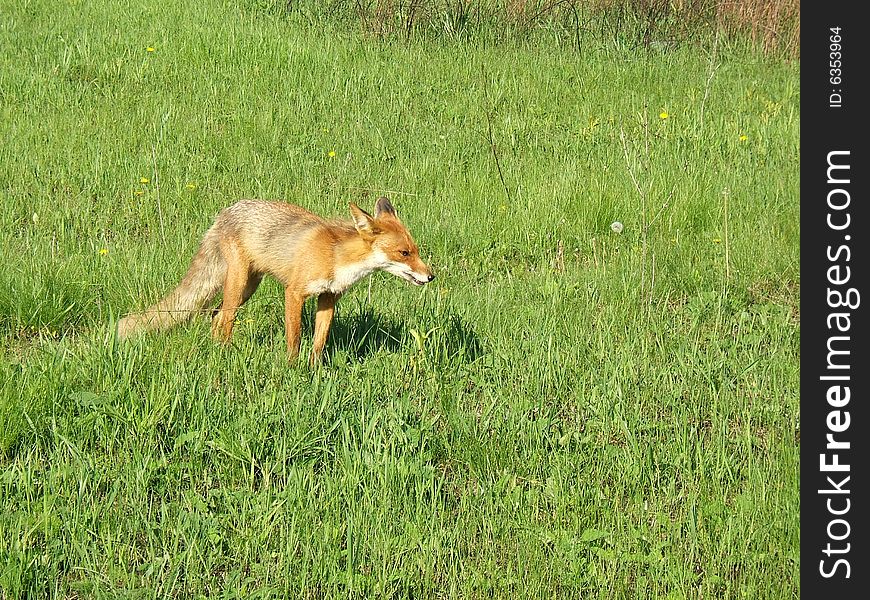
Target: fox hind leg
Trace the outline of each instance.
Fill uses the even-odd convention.
[[[215,339],[225,343],[230,340],[237,310],[241,305],[253,292],[259,284],[259,280],[253,281],[250,272],[249,265],[243,261],[234,248],[229,248],[230,252],[224,252],[227,257],[227,269],[223,289],[223,299],[220,307],[216,312],[212,321],[212,335]]]

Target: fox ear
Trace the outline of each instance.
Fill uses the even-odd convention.
[[[373,218],[370,214],[363,210],[353,203],[350,203],[349,207],[354,221],[354,225],[358,232],[365,237],[375,235],[380,232],[375,223]]]
[[[395,209],[392,205],[387,197],[380,197],[377,201],[375,207],[375,219],[379,219],[385,216],[390,216],[397,219],[397,215]]]

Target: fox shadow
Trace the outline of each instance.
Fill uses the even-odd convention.
[[[333,321],[329,333],[326,351],[330,355],[330,346],[334,349],[340,349],[359,361],[380,351],[395,352],[402,348],[407,329],[404,324],[386,317],[367,307],[357,312],[346,314],[338,314]],[[309,335],[313,335],[313,318],[308,320]]]
[[[388,317],[369,307],[364,307],[357,311],[337,315],[332,323],[326,347],[326,354],[331,355],[333,351],[338,350],[357,360],[361,360],[383,351],[394,353],[409,345],[410,331],[406,323]],[[443,321],[439,327],[434,328],[426,334],[425,344],[429,352],[436,352],[442,356],[471,361],[483,354],[483,347],[474,328],[457,315],[453,314]],[[313,335],[314,315],[310,314],[310,318],[303,318],[303,334],[309,338]]]

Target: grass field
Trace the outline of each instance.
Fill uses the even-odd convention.
[[[0,12],[0,360],[0,598],[370,598],[795,598],[799,596],[799,64],[763,57],[733,44],[632,46],[615,39],[586,39],[580,52],[548,38],[495,44],[453,39],[380,40],[356,31],[231,2],[8,0]],[[350,200],[369,208],[382,192],[392,199],[439,278],[421,290],[383,273],[362,281],[341,300],[323,369],[285,362],[282,289],[270,280],[242,310],[232,345],[215,345],[204,318],[165,334],[118,344],[113,321],[156,300],[179,280],[216,212],[243,197],[285,199],[326,215],[346,216]],[[304,318],[303,353],[311,346],[311,305]]]

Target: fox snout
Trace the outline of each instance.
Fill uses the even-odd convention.
[[[434,280],[435,276],[431,269],[421,260],[419,258],[410,265],[412,268],[414,277],[423,283],[423,284],[428,283]]]
[[[418,259],[418,260],[402,266],[406,267],[402,271],[401,276],[416,285],[421,286],[434,280],[435,275],[427,265]]]
[[[435,276],[427,265],[420,260],[419,256],[406,256],[399,254],[397,258],[392,260],[388,260],[382,268],[386,271],[403,279],[417,286],[422,286],[434,280]]]
[[[420,273],[424,275],[420,280],[416,280],[417,273],[414,273],[415,277],[414,283],[416,283],[419,285],[424,285],[431,282],[435,279],[435,275],[427,269],[426,273]]]

